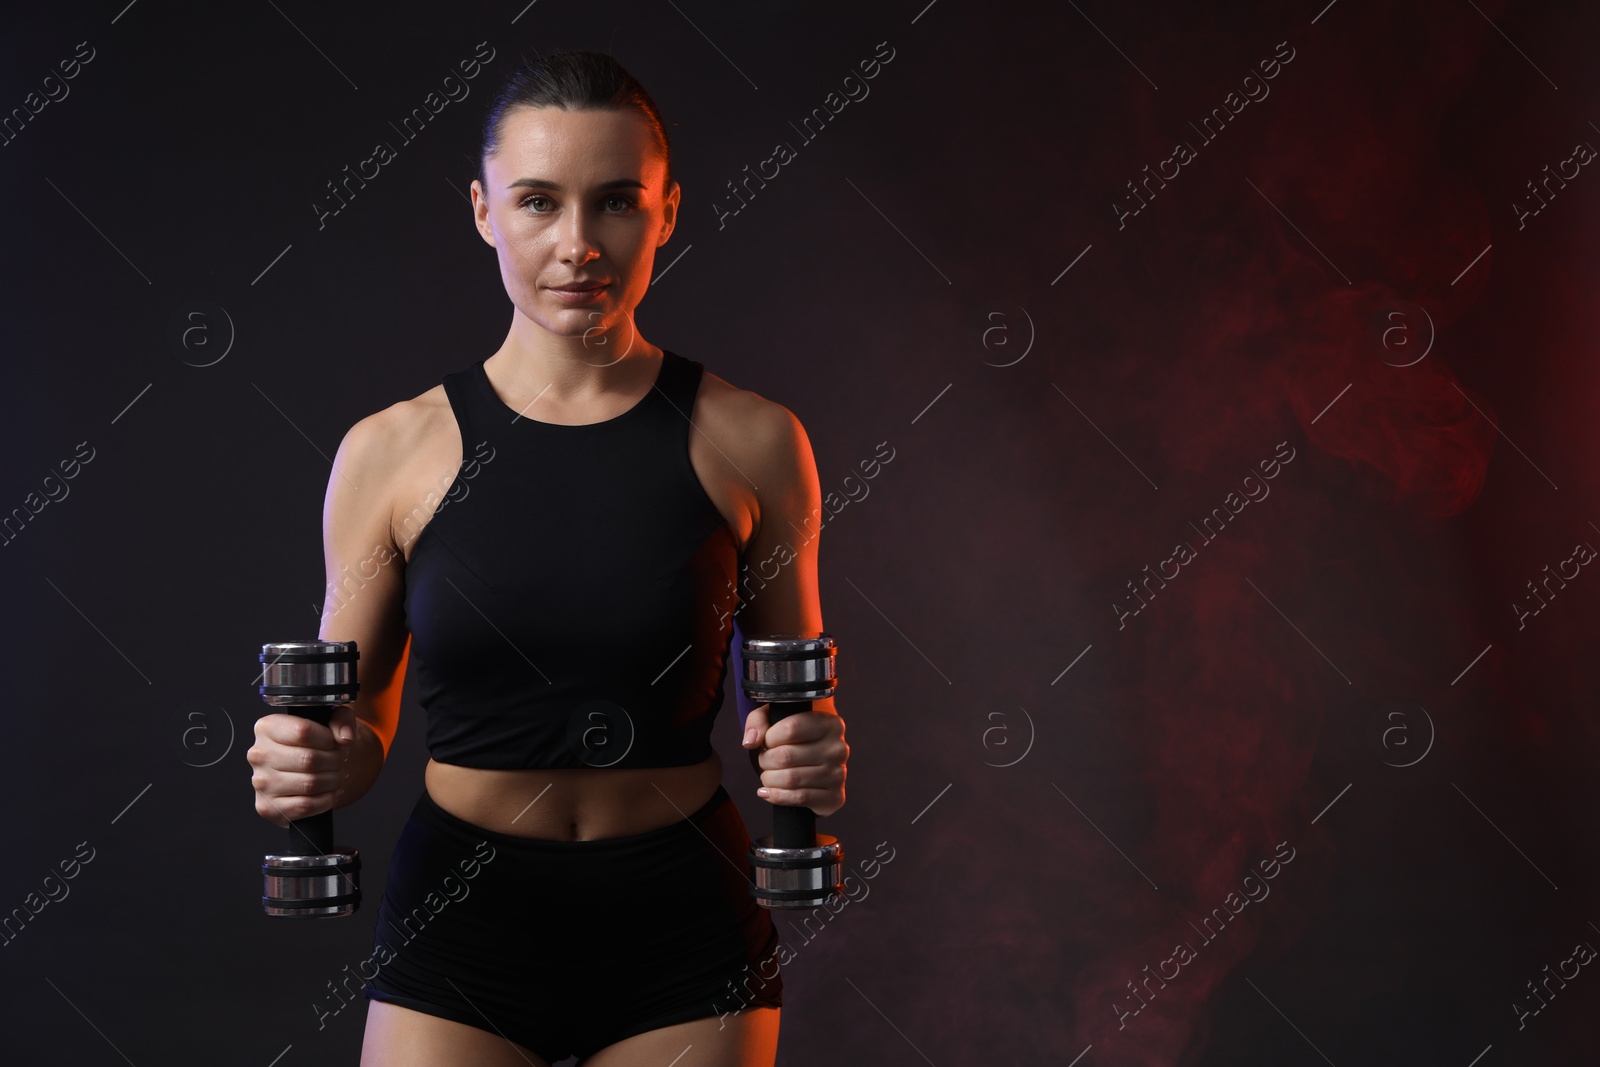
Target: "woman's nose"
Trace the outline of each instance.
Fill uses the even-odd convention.
[[[578,262],[583,262],[596,255],[598,251],[593,240],[592,231],[595,221],[583,210],[574,210],[567,213],[562,222],[561,250],[564,256]]]

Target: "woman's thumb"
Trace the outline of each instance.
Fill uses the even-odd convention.
[[[349,744],[355,740],[355,723],[356,717],[352,709],[347,706],[342,706],[335,709],[330,718],[329,724],[336,741],[341,744]]]
[[[767,712],[768,704],[763,703],[750,710],[745,719],[745,731],[742,742],[743,747],[754,748],[760,744],[768,725],[767,718]]]

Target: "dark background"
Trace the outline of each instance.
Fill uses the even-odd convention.
[[[272,922],[260,913],[258,863],[283,835],[255,815],[244,752],[262,707],[253,687],[261,642],[316,635],[323,585],[319,522],[331,456],[349,425],[495,350],[511,309],[466,201],[486,99],[517,57],[582,46],[611,50],[650,90],[670,123],[684,212],[637,319],[646,336],[795,411],[809,431],[826,493],[887,441],[896,456],[826,528],[821,557],[823,615],[841,647],[839,704],[852,746],[848,806],[822,824],[856,859],[893,848],[870,888],[809,941],[791,927],[780,1064],[1575,1064],[1595,1061],[1600,978],[1585,966],[1534,1015],[1528,983],[1599,937],[1594,635],[1600,582],[1584,568],[1518,626],[1529,583],[1600,537],[1593,309],[1600,177],[1587,165],[1519,227],[1527,183],[1599,138],[1593,4],[1238,4],[706,3],[207,4],[116,1],[9,9],[0,24],[0,113],[10,114],[85,40],[95,56],[0,152],[5,228],[0,514],[70,491],[6,531],[2,914],[20,907],[85,842],[94,858],[0,950],[0,1003],[9,1063],[354,1064],[366,1010],[356,1003],[317,1029],[314,1000],[369,951],[383,869],[421,784],[423,715],[410,696],[390,765],[371,794],[338,815],[339,837],[363,849],[369,906],[342,923]],[[404,145],[390,129],[484,41],[495,51],[471,91]],[[1211,143],[1192,129],[1282,43],[1294,57]],[[1207,945],[1190,930],[1278,848],[1295,858]],[[793,128],[882,43],[895,55],[812,142]],[[320,231],[312,204],[382,139],[399,155]],[[1212,542],[1195,527],[1282,444],[1294,457]],[[731,692],[717,735],[732,792],[756,833],[769,821],[736,742]],[[722,227],[712,205],[782,139],[798,156]],[[1196,155],[1120,228],[1114,204],[1181,139]],[[1138,1014],[1129,983],[1187,939],[1198,953]],[[1129,585],[1183,540],[1197,552],[1136,616]],[[94,452],[70,482],[48,480],[83,442]]]

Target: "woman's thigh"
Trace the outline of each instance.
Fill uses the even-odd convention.
[[[360,1067],[453,1067],[466,1062],[478,1067],[551,1067],[546,1061],[529,1050],[494,1032],[380,1001],[369,1001]]]
[[[629,1037],[606,1047],[580,1061],[580,1067],[694,1067],[773,1067],[776,1056],[781,1008],[760,1007],[720,1016],[712,1016],[667,1026]]]

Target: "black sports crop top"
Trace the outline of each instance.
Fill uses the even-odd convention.
[[[463,440],[464,466],[414,544],[405,572],[405,605],[430,755],[439,762],[482,768],[651,767],[696,764],[712,754],[709,735],[722,701],[737,601],[738,541],[698,480],[689,458],[690,415],[704,366],[666,350],[650,393],[623,414],[598,423],[564,426],[521,417],[493,391],[482,361],[442,379]]]

